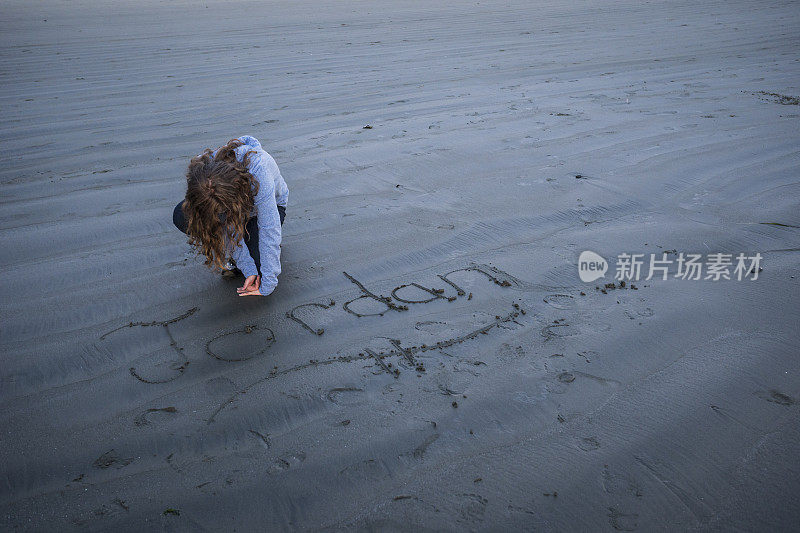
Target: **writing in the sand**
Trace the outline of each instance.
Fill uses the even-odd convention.
[[[382,316],[387,313],[409,311],[409,305],[417,305],[440,301],[453,302],[460,298],[472,299],[472,293],[468,293],[452,279],[452,275],[461,272],[477,272],[486,277],[488,281],[501,287],[510,287],[521,283],[508,273],[491,266],[474,264],[437,275],[447,288],[429,287],[416,282],[402,284],[393,288],[388,296],[376,293],[346,271],[342,274],[359,289],[359,294],[342,304],[341,309],[350,315],[359,318],[370,316]],[[350,356],[337,356],[327,360],[311,361],[298,367],[278,371],[276,366],[270,373],[269,378],[306,367],[337,362],[349,362],[361,359],[374,359],[380,369],[397,378],[400,370],[383,360],[392,357],[401,357],[421,372],[425,369],[413,359],[416,353],[434,349],[440,349],[473,338],[507,322],[516,322],[520,314],[526,314],[516,303],[505,316],[495,316],[496,320],[451,338],[442,339],[429,345],[413,346],[402,346],[400,340],[390,339],[392,348],[382,351],[375,351],[368,348]],[[256,325],[246,325],[235,330],[223,332],[211,337],[205,344],[205,350],[208,355],[222,361],[239,362],[251,359],[267,351],[275,341],[275,335],[272,329]],[[168,352],[174,354],[170,359],[148,369],[130,367],[130,374],[139,381],[149,384],[162,384],[176,380],[186,372],[191,361],[186,358],[183,347],[178,344],[170,329],[171,325],[191,317],[199,310],[193,308],[182,314],[168,320],[147,322],[131,322],[114,329],[101,336],[102,340],[125,328],[142,327],[161,327],[166,333],[170,347]],[[259,332],[259,350],[244,357],[226,357],[218,353],[215,346],[222,338],[238,333],[249,334]],[[286,313],[287,318],[300,325],[303,329],[316,336],[323,335],[325,330],[312,322],[305,310],[336,311],[336,301],[328,300],[323,303],[313,302],[297,305]]]

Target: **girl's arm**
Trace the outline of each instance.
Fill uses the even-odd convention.
[[[269,196],[262,197],[261,201],[257,202],[258,212],[259,249],[262,275],[260,289],[260,293],[265,296],[271,294],[279,283],[277,277],[281,272],[280,256],[281,230],[280,218],[272,186],[270,186]]]
[[[245,277],[253,276],[258,274],[256,266],[243,239],[233,248],[232,255],[237,267],[241,270]]]
[[[252,137],[246,136],[239,138],[247,143],[247,148],[256,152],[250,155],[248,169],[259,183],[259,190],[254,200],[257,211],[259,250],[262,276],[259,290],[260,294],[265,296],[271,294],[279,283],[277,278],[281,271],[280,256],[281,251],[280,246],[282,237],[280,219],[275,196],[275,182],[273,175],[279,172],[276,162],[260,147],[260,143]]]

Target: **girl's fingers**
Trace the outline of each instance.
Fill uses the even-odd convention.
[[[238,296],[243,296],[260,295],[260,285],[261,275],[256,275],[247,277],[243,286],[237,289]]]
[[[240,288],[243,290],[252,290],[252,287],[253,283],[257,281],[257,276],[248,276],[245,280],[244,285]]]
[[[258,290],[255,290],[251,291],[243,292],[239,293],[239,296],[256,296],[256,295],[260,296],[260,292]]]

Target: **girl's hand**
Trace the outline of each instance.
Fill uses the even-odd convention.
[[[260,286],[261,276],[259,275],[254,275],[246,278],[243,287],[237,288],[237,292],[239,296],[250,296],[255,295],[260,296],[261,294],[259,290]]]

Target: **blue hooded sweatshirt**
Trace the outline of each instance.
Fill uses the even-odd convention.
[[[275,161],[262,147],[259,141],[253,137],[246,135],[238,138],[244,144],[235,149],[236,159],[241,163],[248,152],[256,152],[249,155],[248,170],[258,182],[259,188],[254,200],[254,209],[251,215],[257,217],[259,251],[260,255],[260,266],[262,277],[259,292],[265,296],[271,294],[279,283],[277,278],[281,271],[280,257],[281,227],[278,205],[286,207],[288,200],[288,188]],[[234,246],[231,254],[236,262],[236,266],[247,276],[257,275],[258,271],[243,239]]]

